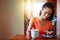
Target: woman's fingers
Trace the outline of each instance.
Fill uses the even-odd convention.
[[[49,34],[53,33],[53,31],[46,31],[46,33],[50,33]]]

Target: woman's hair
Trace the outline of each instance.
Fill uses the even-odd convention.
[[[52,3],[48,2],[46,3],[42,6],[42,10],[47,7],[48,9],[49,7],[52,11],[52,12],[48,20],[52,21],[51,20],[53,19],[54,13],[54,5]],[[39,15],[41,15],[41,10],[40,13]]]

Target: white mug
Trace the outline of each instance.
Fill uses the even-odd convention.
[[[34,38],[38,38],[39,34],[39,30],[37,29],[31,29],[31,37]]]

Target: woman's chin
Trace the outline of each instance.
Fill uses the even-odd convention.
[[[45,16],[43,19],[44,20],[46,20]]]

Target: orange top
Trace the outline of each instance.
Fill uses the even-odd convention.
[[[31,19],[29,23],[30,24],[32,28],[37,29],[39,29],[40,33],[46,33],[44,32],[48,31],[52,30],[52,21],[48,21],[45,26],[43,26],[41,25],[39,20],[37,19],[39,18],[34,17],[32,18]]]

